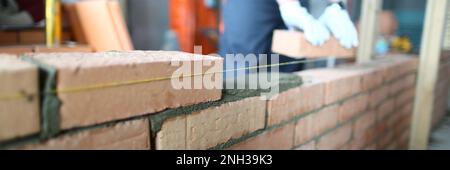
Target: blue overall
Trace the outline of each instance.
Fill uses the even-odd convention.
[[[276,0],[226,0],[222,7],[222,13],[225,30],[220,39],[220,48],[219,53],[221,56],[226,58],[226,54],[241,54],[245,55],[250,54],[267,54],[270,58],[273,32],[276,29],[287,29],[282,19]],[[294,72],[302,69],[302,64],[297,64],[293,65],[282,66],[279,68],[281,72]],[[295,61],[294,59],[280,55],[280,63]],[[232,69],[231,64],[225,61],[225,69]],[[307,1],[302,1],[303,6],[308,6]]]

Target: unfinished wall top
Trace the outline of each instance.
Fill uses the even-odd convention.
[[[10,71],[28,69],[33,69],[36,67],[31,64],[20,60],[11,55],[6,55],[0,54],[0,71]]]
[[[131,65],[139,63],[169,62],[172,61],[198,61],[202,60],[207,61],[213,61],[222,60],[221,58],[217,57],[193,54],[181,52],[169,51],[138,51],[120,52],[110,51],[112,52],[88,53],[56,53],[34,54],[29,54],[34,58],[38,59],[42,62],[59,68],[86,68],[107,66],[118,65]]]

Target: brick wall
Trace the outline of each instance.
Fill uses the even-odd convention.
[[[267,100],[258,97],[258,93],[228,90],[191,93],[188,90],[184,96],[159,101],[156,96],[146,100],[145,95],[167,92],[156,88],[155,84],[147,83],[122,87],[112,87],[106,91],[77,94],[60,94],[56,96],[63,103],[56,114],[44,114],[44,109],[39,110],[42,118],[40,130],[0,139],[0,148],[7,149],[187,149],[296,149],[300,150],[323,149],[406,149],[408,143],[418,60],[414,57],[404,56],[392,56],[362,65],[351,65],[335,68],[310,70],[288,75],[280,84],[280,93]],[[90,67],[80,68],[76,63],[79,59],[55,66],[54,59],[45,59],[46,65],[53,65],[58,70],[56,86],[67,87],[106,80],[116,80],[124,77],[143,76],[148,72],[165,68],[145,67],[155,61],[139,60],[132,64],[116,64],[112,61]],[[45,116],[57,116],[58,121],[54,133],[46,133],[44,125],[50,120]],[[89,57],[97,58],[99,54],[107,58],[117,55],[130,55],[130,53],[100,53]],[[116,100],[112,106],[107,103],[96,103],[98,97],[107,100]],[[137,95],[144,90],[148,90],[139,98],[127,97],[129,91]],[[200,95],[197,100],[188,101],[191,94]],[[15,128],[16,124],[9,127],[1,127],[0,132]],[[1,116],[9,111],[2,108]],[[168,90],[168,95],[179,95]],[[53,55],[59,55],[58,60],[66,60],[59,54]],[[109,71],[102,71],[102,67],[107,67]],[[160,73],[170,73],[172,70],[166,70]],[[47,103],[41,101],[41,108]],[[223,62],[214,58],[210,58],[218,62]],[[158,105],[151,104],[158,100]]]
[[[438,74],[438,80],[435,88],[434,111],[433,110],[432,126],[434,127],[438,126],[438,125],[444,116],[448,113],[448,109],[450,86],[450,76],[449,78],[450,70],[450,51],[443,51],[441,57]]]

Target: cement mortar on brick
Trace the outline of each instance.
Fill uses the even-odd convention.
[[[221,100],[204,103],[191,106],[183,107],[169,110],[161,112],[156,114],[150,115],[151,124],[151,128],[153,133],[152,136],[155,137],[156,133],[159,132],[163,122],[168,119],[174,117],[186,114],[190,114],[197,111],[203,110],[208,108],[222,105],[226,103],[233,102],[261,95],[263,93],[270,91],[270,89],[225,89],[222,93],[222,98]],[[302,84],[302,80],[299,76],[292,74],[279,73],[280,81],[279,89],[281,93],[282,92],[299,86]]]
[[[60,134],[54,138],[26,143],[21,146],[17,146],[13,149],[38,150],[51,150],[55,149],[60,150],[62,149],[67,150],[77,150],[96,149],[100,150],[123,149],[135,149],[142,150],[150,149],[150,145],[152,142],[149,137],[149,125],[147,119],[139,118],[137,119],[132,119],[120,122],[110,123],[93,127],[84,128],[68,131]],[[104,140],[105,137],[115,139],[113,140]],[[138,143],[135,141],[131,141],[137,139],[138,139]],[[102,136],[100,138],[96,135]]]
[[[178,90],[170,85],[170,79],[159,80],[160,77],[171,76],[171,74],[178,69],[170,66],[173,60],[184,63],[185,62],[192,64],[201,64],[205,61],[217,63],[220,67],[203,66],[202,73],[212,71],[207,69],[214,69],[214,74],[221,74],[222,59],[216,57],[202,56],[178,52],[161,52],[153,51],[149,52],[137,51],[131,52],[76,53],[64,53],[32,54],[28,55],[34,60],[42,65],[49,65],[53,69],[58,71],[53,83],[57,85],[53,90],[65,91],[57,93],[57,96],[62,102],[59,108],[60,115],[60,120],[59,124],[61,129],[68,129],[89,126],[102,123],[158,112],[165,109],[195,104],[219,99],[221,94],[219,89],[184,89]],[[119,85],[115,86],[115,84],[128,82],[132,82],[136,81],[136,84]],[[142,79],[149,80],[154,78],[155,80],[150,83],[144,84],[146,81],[139,83]],[[161,88],[160,92],[153,90]],[[218,81],[222,82],[222,75]],[[156,97],[160,100],[151,100]],[[110,98],[105,101],[104,98]],[[110,84],[114,84],[111,88]]]
[[[0,143],[1,143],[36,134],[40,131],[39,92],[38,86],[39,82],[38,77],[38,71],[37,67],[31,64],[10,56],[2,56],[0,59],[0,77],[1,81],[0,90],[0,96],[5,98],[0,101]],[[20,95],[17,99],[15,95]],[[13,98],[9,98],[10,94]]]
[[[39,81],[40,83],[39,88],[42,93],[40,97],[41,103],[41,135],[40,133],[41,138],[48,138],[53,136],[57,134],[60,130],[60,115],[59,108],[62,102],[58,98],[55,93],[52,93],[52,90],[56,89],[56,69],[45,64],[39,62],[31,58],[27,57],[22,57],[22,60],[26,61],[35,65],[39,67]]]

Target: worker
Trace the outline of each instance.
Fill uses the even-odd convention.
[[[357,31],[348,14],[343,4],[340,0],[251,0],[222,0],[223,33],[221,34],[219,54],[226,59],[225,64],[225,69],[236,69],[234,65],[234,60],[228,59],[226,54],[241,54],[245,55],[252,54],[265,54],[270,57],[271,51],[273,30],[279,29],[302,30],[305,34],[306,39],[314,45],[319,46],[323,44],[329,39],[331,35],[335,36],[344,47],[349,48],[356,47],[358,43]],[[279,68],[280,72],[294,72],[302,69],[301,64],[295,65],[286,65]],[[296,60],[284,56],[280,56],[279,63],[291,62]]]

